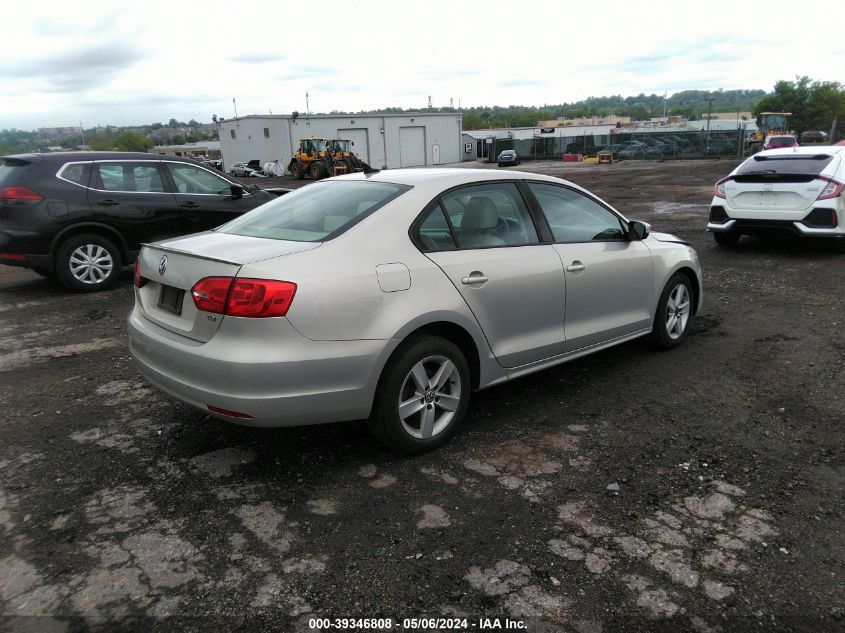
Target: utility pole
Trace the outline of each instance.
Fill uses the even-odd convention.
[[[706,145],[705,154],[709,153],[710,129],[710,124],[712,105],[713,98],[711,97],[708,101],[707,127],[706,134]]]
[[[81,119],[80,121],[80,128],[82,139],[82,148],[84,151],[85,147],[84,129]]]
[[[307,90],[305,94],[306,100],[306,114],[310,116],[310,114],[309,94]]]

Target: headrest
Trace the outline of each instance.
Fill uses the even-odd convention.
[[[468,203],[461,222],[461,229],[470,230],[493,229],[499,224],[498,210],[494,203],[489,198],[482,196],[472,196]]]

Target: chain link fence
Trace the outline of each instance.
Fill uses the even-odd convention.
[[[561,160],[564,154],[580,154],[584,156],[595,156],[600,151],[613,153],[615,160],[658,160],[712,158],[739,158],[749,152],[750,132],[739,129],[733,130],[674,132],[647,132],[594,135],[550,137],[539,136],[529,139],[494,139],[487,153],[489,162],[495,162],[500,152],[507,149],[516,150],[521,160]]]

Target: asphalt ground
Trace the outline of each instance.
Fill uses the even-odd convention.
[[[517,630],[587,632],[644,631],[845,631],[843,483],[845,257],[821,243],[804,244],[792,239],[744,240],[735,248],[717,247],[704,231],[713,183],[736,163],[714,160],[593,166],[545,162],[523,164],[519,169],[559,175],[587,187],[630,216],[688,240],[697,248],[704,268],[705,306],[681,348],[661,353],[638,340],[472,396],[467,421],[452,442],[434,453],[412,458],[395,454],[370,438],[363,422],[264,431],[233,426],[172,401],[139,378],[127,351],[125,321],[133,300],[130,273],[111,291],[80,296],[25,270],[0,268],[0,631],[310,631],[315,624],[367,629],[391,621],[390,630]],[[310,181],[252,179],[258,186],[299,186]]]

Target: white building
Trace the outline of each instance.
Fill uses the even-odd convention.
[[[399,114],[332,115],[252,115],[220,121],[220,137],[222,157],[226,169],[234,163],[257,159],[262,163],[277,160],[286,168],[299,144],[299,139],[308,137],[350,139],[353,143],[352,151],[362,160],[374,168],[395,168],[460,162],[464,156],[464,147],[462,139],[462,115],[458,113],[403,113]]]

